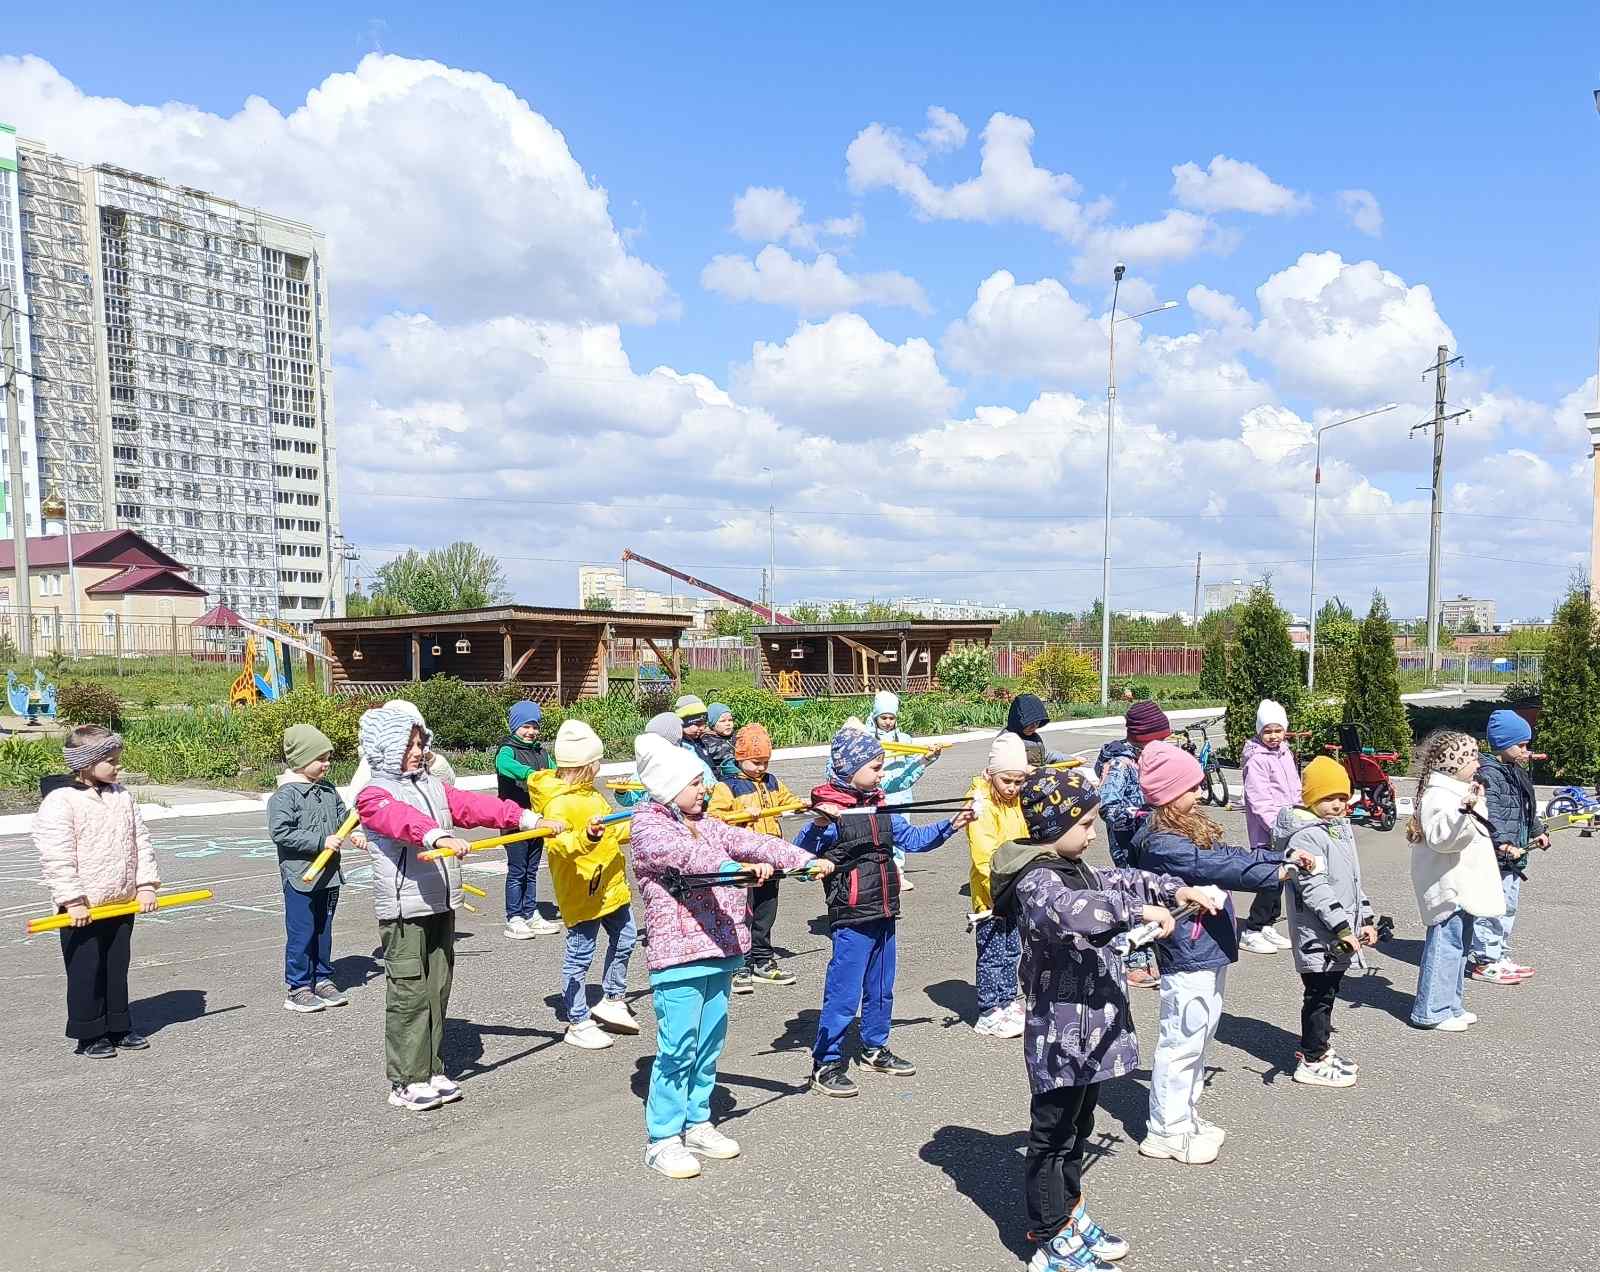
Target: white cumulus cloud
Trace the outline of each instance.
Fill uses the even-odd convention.
[[[894,271],[859,274],[846,273],[834,255],[823,251],[810,263],[797,259],[781,247],[768,244],[753,259],[738,255],[718,255],[701,271],[701,286],[733,300],[758,302],[789,307],[805,314],[823,314],[870,305],[903,306],[924,314],[930,309],[922,287],[912,278]]]
[[[1339,191],[1336,197],[1341,210],[1357,230],[1372,237],[1381,237],[1383,226],[1383,215],[1379,202],[1373,193],[1364,189],[1348,189]]]
[[[943,338],[943,352],[953,368],[977,375],[1034,377],[1051,382],[1076,382],[1105,376],[1107,364],[1107,339],[1104,323],[1055,279],[1019,284],[1009,271],[999,270],[984,279],[964,318],[948,325]],[[1137,339],[1137,330],[1125,325],[1119,327],[1119,354],[1126,334],[1130,353]]]
[[[1217,154],[1204,170],[1191,161],[1173,167],[1172,193],[1181,205],[1205,212],[1241,211],[1265,215],[1289,214],[1305,210],[1311,206],[1310,198],[1272,181],[1257,165]]]
[[[919,138],[934,152],[958,149],[965,145],[968,139],[968,129],[961,119],[952,112],[935,104],[927,109],[928,126],[919,134]]]
[[[750,242],[772,243],[787,242],[794,246],[810,250],[816,247],[819,237],[851,238],[860,234],[864,224],[859,212],[847,217],[828,218],[819,224],[806,222],[804,204],[781,187],[750,186],[733,201],[733,229],[738,236]]]

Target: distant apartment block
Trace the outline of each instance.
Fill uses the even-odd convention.
[[[1440,621],[1446,628],[1458,628],[1475,625],[1480,631],[1489,631],[1495,627],[1497,619],[1497,604],[1493,599],[1475,598],[1459,595],[1453,599],[1440,600]]]
[[[1203,595],[1203,615],[1227,609],[1237,604],[1241,604],[1248,600],[1250,592],[1250,585],[1240,580],[1233,580],[1228,582],[1205,585]]]
[[[579,566],[578,573],[579,605],[587,608],[592,601],[607,601],[611,609],[620,612],[690,615],[698,627],[708,626],[712,615],[721,610],[741,610],[735,603],[690,589],[682,593],[668,593],[628,585],[625,570],[616,566]]]

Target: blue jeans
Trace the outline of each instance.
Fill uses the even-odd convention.
[[[540,841],[532,840],[506,845],[507,871],[505,890],[505,908],[507,920],[518,917],[530,919],[537,915],[537,874],[543,851]]]
[[[866,1048],[882,1047],[888,1043],[893,1004],[893,990],[896,968],[896,922],[891,919],[879,919],[862,925],[836,928],[832,934],[832,953],[827,970],[818,1030],[813,1050],[814,1063],[821,1065],[841,1060],[844,1035],[860,1010],[860,1039]]]
[[[603,992],[607,998],[620,999],[625,995],[629,959],[638,937],[631,907],[624,905],[602,917],[573,924],[567,930],[562,964],[564,1008],[568,1025],[576,1024],[589,1017],[590,1009],[586,994],[586,980],[597,946],[599,931],[603,925],[609,938],[602,980]]]
[[[1511,936],[1517,914],[1521,880],[1516,874],[1503,873],[1501,878],[1506,907],[1505,917],[1479,917],[1474,920],[1469,958],[1474,962],[1493,963],[1509,958]]]
[[[1434,1027],[1445,1020],[1464,1013],[1463,992],[1467,958],[1467,949],[1474,918],[1460,909],[1427,929],[1419,972],[1418,985],[1411,1014],[1411,1023],[1420,1027]]]
[[[1020,950],[1020,928],[1014,924],[1007,925],[991,917],[981,921],[976,926],[976,983],[979,1012],[1005,1007],[1017,997]]]
[[[653,1004],[657,1019],[657,1052],[652,1069],[645,1110],[647,1133],[650,1143],[682,1134],[686,1127],[708,1122],[717,1066],[726,1039],[728,1002],[732,970],[715,966],[703,974],[664,982],[653,987]]]
[[[332,924],[340,889],[326,888],[308,892],[296,891],[286,880],[283,885],[285,908],[286,943],[285,950],[285,981],[288,989],[310,988],[317,982],[331,979]]]

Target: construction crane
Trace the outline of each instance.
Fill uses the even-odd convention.
[[[636,561],[711,594],[746,608],[778,625],[797,625],[796,620],[770,607],[723,589],[710,583],[624,548],[621,559],[625,566],[628,561]]]

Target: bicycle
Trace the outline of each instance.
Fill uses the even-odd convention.
[[[1183,724],[1180,729],[1182,748],[1195,757],[1202,769],[1205,801],[1225,810],[1230,804],[1230,792],[1220,761],[1210,741],[1208,727],[1219,723],[1224,718],[1220,715],[1209,719]],[[1198,743],[1193,736],[1197,731],[1200,737]]]

